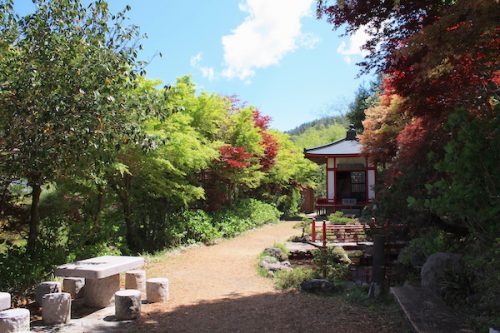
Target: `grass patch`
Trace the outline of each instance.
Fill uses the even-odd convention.
[[[299,289],[300,285],[303,281],[311,279],[315,277],[315,274],[313,270],[308,268],[296,268],[289,271],[279,271],[275,273],[275,285],[278,289],[282,289],[286,290],[291,289]]]

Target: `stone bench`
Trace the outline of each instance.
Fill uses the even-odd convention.
[[[26,333],[30,331],[30,311],[26,309],[18,308],[16,309],[11,309],[3,311],[0,311],[0,332],[4,333],[19,332]]]
[[[115,316],[117,320],[129,320],[138,319],[141,314],[141,291],[133,289],[128,289],[124,290],[121,290],[115,293]]]
[[[472,333],[473,331],[468,329],[464,324],[461,319],[456,316],[449,307],[445,304],[443,300],[436,296],[426,289],[406,285],[401,287],[392,287],[390,290],[399,304],[415,332],[420,333]]]
[[[42,305],[42,318],[44,323],[48,325],[58,324],[69,323],[71,316],[71,296],[69,293],[60,292],[56,293],[50,293],[43,296]]]
[[[63,277],[78,277],[85,278],[85,291],[84,296],[85,304],[89,306],[101,308],[109,306],[113,302],[115,293],[120,290],[120,273],[141,268],[144,266],[144,259],[140,257],[120,256],[102,256],[63,265],[56,268],[54,274]]]

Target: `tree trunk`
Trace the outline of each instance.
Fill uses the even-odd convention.
[[[29,231],[28,242],[27,246],[30,253],[35,253],[36,247],[36,242],[38,238],[40,222],[39,204],[40,200],[41,189],[41,185],[39,181],[33,181],[29,183],[32,188],[32,200],[30,212]]]
[[[137,237],[136,232],[135,234],[132,218],[132,209],[130,201],[130,194],[132,177],[126,173],[123,177],[124,185],[124,189],[120,197],[121,198],[124,217],[126,228],[126,236],[127,244],[130,250],[135,251],[139,250],[138,246]]]
[[[101,227],[101,213],[104,207],[104,198],[105,192],[103,187],[102,186],[98,186],[97,201],[96,205],[97,203],[96,211],[94,217],[94,225],[96,232],[100,231]]]

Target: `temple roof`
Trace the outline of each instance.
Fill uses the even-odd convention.
[[[304,149],[304,154],[309,155],[357,155],[362,154],[362,145],[356,140],[352,140],[342,139],[337,141],[336,141],[329,144],[313,148],[308,148]]]
[[[314,155],[322,156],[329,155],[362,155],[362,145],[358,141],[356,137],[356,132],[353,125],[351,124],[346,134],[345,138],[331,143],[326,145],[321,146],[312,148],[304,148],[304,154],[308,157],[314,157]]]

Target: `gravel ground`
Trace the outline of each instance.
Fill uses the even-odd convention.
[[[349,332],[404,332],[397,309],[392,313],[372,311],[362,307],[348,304],[339,297],[323,297],[293,292],[282,292],[274,289],[272,280],[259,276],[256,271],[257,255],[266,247],[272,246],[274,242],[284,242],[291,236],[301,232],[297,229],[293,229],[294,222],[277,223],[244,233],[237,238],[221,241],[218,245],[193,247],[154,258],[146,264],[147,277],[168,277],[170,284],[170,300],[165,304],[144,304],[142,308],[143,317],[135,323],[115,323],[109,315],[109,308],[73,323],[71,330],[59,328],[53,332],[116,332],[143,333],[166,332]]]

